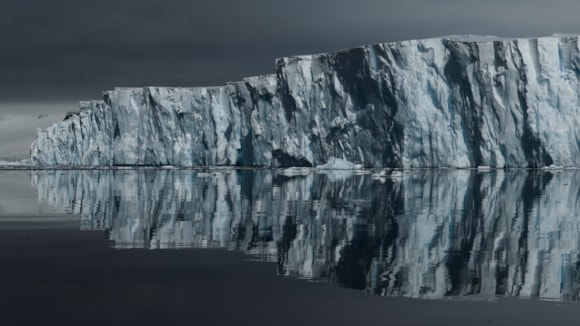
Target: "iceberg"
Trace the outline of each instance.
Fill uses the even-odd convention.
[[[231,166],[314,167],[331,163],[334,157],[367,168],[429,168],[442,167],[465,168],[489,167],[493,168],[558,166],[563,168],[580,166],[580,55],[578,36],[557,34],[552,36],[535,38],[500,38],[489,36],[453,36],[370,45],[331,53],[280,58],[276,60],[275,74],[248,78],[219,87],[191,88],[148,87],[136,88],[117,88],[104,94],[104,100],[80,103],[80,113],[45,129],[39,130],[31,148],[31,163],[36,166]]]

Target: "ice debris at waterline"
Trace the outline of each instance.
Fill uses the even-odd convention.
[[[37,166],[107,166],[130,165],[219,166],[270,166],[277,167],[326,165],[332,157],[368,168],[383,167],[405,168],[426,167],[580,167],[580,53],[577,36],[555,35],[550,37],[507,39],[488,37],[463,37],[455,36],[363,46],[333,53],[279,58],[276,62],[276,74],[249,78],[220,87],[194,88],[119,88],[105,93],[103,101],[81,102],[80,113],[37,133],[37,138],[31,146],[31,162]]]

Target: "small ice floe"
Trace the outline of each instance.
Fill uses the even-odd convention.
[[[563,166],[559,166],[559,165],[552,164],[552,165],[542,167],[541,169],[544,170],[563,170],[564,168]]]
[[[491,170],[491,167],[489,166],[477,166],[476,170],[479,172],[486,172]]]
[[[320,165],[316,166],[317,169],[322,170],[359,170],[363,169],[363,168],[362,164],[356,164],[346,160],[334,157],[330,157],[327,163],[325,164]]]
[[[356,164],[347,160],[342,159],[334,157],[330,157],[326,164],[315,166],[319,173],[325,174],[332,180],[343,180],[350,177],[354,175],[368,174],[372,172],[364,170],[362,164]]]
[[[290,177],[293,176],[304,176],[308,175],[312,173],[311,168],[305,167],[291,167],[289,168],[281,169],[280,172],[281,175]]]

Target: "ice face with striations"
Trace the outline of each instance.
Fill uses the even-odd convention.
[[[232,165],[251,166],[319,166],[336,158],[367,167],[507,167],[580,166],[580,53],[577,36],[555,35],[550,37],[522,39],[503,39],[492,37],[447,37],[371,45],[325,54],[281,58],[276,61],[276,74],[250,78],[221,87],[203,88],[119,88],[106,93],[103,101],[81,103],[80,114],[39,132],[31,148],[31,163],[41,166],[73,165],[80,166],[155,165],[196,166]]]

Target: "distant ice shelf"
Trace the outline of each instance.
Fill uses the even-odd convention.
[[[0,168],[22,167],[31,167],[30,162],[28,159],[16,160],[1,160],[0,158]]]
[[[31,163],[36,166],[163,166],[256,166],[289,167],[293,166],[330,167],[334,165],[370,168],[418,168],[441,167],[470,168],[540,167],[555,166],[566,168],[580,166],[580,51],[576,35],[557,34],[549,37],[512,39],[487,36],[454,36],[370,45],[332,53],[279,58],[276,62],[275,74],[249,78],[219,87],[195,88],[117,88],[104,94],[103,101],[81,102],[79,113],[46,129],[38,130],[36,139],[31,146]]]

